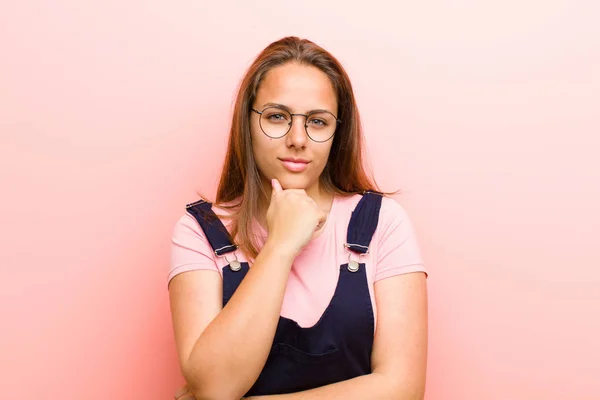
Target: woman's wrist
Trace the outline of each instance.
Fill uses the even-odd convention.
[[[297,248],[286,243],[283,243],[274,239],[267,239],[267,240],[261,252],[262,253],[264,252],[285,262],[289,262],[290,267],[299,252]]]

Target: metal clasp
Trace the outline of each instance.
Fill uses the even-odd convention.
[[[206,201],[202,199],[199,200],[195,202],[191,203],[190,203],[186,205],[186,209],[189,209],[197,205],[204,203],[206,203]]]
[[[224,258],[229,266],[230,269],[235,272],[239,271],[241,268],[241,264],[238,259],[237,255],[235,251],[235,250],[239,249],[237,245],[228,245],[223,247],[222,247],[214,251],[216,256]],[[220,254],[219,255],[219,251],[225,249],[230,248],[232,247],[236,248],[235,249],[233,253],[234,259],[230,261],[227,257],[227,255],[232,252]]]
[[[365,190],[364,192],[363,190],[363,195],[369,193],[381,196],[381,197],[385,197],[386,196],[382,193],[377,192],[369,190]]]
[[[348,270],[351,272],[356,272],[359,270],[360,258],[362,256],[369,254],[369,248],[370,247],[357,244],[353,244],[345,243],[344,246],[344,250],[349,253],[348,254]],[[351,250],[349,246],[356,246],[361,247],[366,249],[366,253],[357,253]],[[352,260],[352,254],[356,254],[358,257],[358,261],[356,260]]]

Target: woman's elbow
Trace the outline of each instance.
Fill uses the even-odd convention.
[[[425,393],[425,386],[424,382],[408,382],[402,387],[397,389],[399,394],[397,398],[399,400],[423,400]]]
[[[196,400],[239,400],[245,394],[241,392],[241,388],[237,388],[232,381],[231,376],[222,376],[214,371],[201,371],[196,368],[184,368],[182,372],[190,390]]]
[[[396,400],[423,400],[425,393],[425,381],[421,379],[403,379],[393,375],[387,375],[386,378],[389,390],[389,398]]]

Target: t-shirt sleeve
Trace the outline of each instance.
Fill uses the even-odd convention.
[[[412,222],[404,208],[392,198],[384,197],[382,203],[380,214],[379,225],[374,239],[378,241],[376,270],[374,282],[397,275],[413,272],[423,272],[427,275],[428,273],[424,264],[416,237]]]
[[[186,214],[177,221],[173,230],[171,244],[170,270],[168,276],[168,283],[175,276],[183,272],[195,270],[212,270],[219,272],[213,253],[212,249],[204,233],[197,222],[192,216]]]

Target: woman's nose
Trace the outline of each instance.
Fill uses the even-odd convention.
[[[287,136],[288,146],[304,147],[309,139],[307,135],[305,124],[305,116],[296,116],[292,121],[290,129]]]

